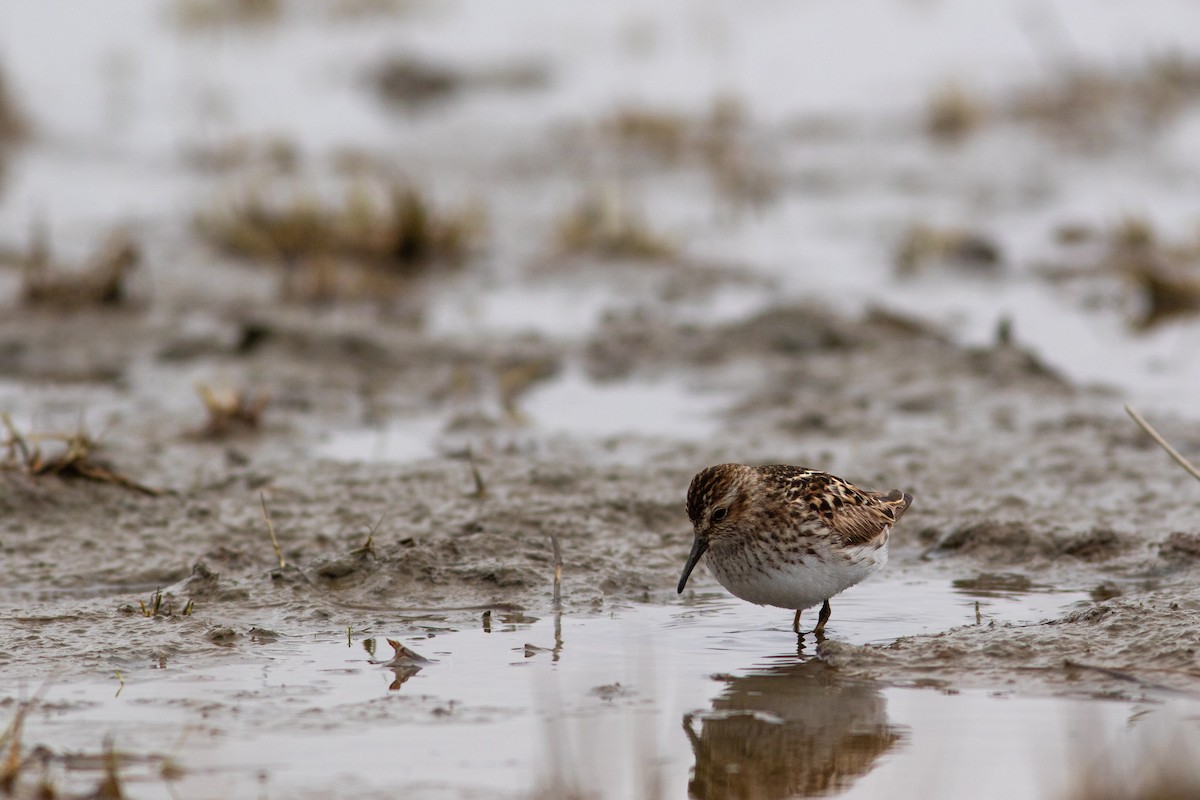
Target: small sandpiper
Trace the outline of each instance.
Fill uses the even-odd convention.
[[[887,564],[889,531],[911,504],[912,496],[899,490],[883,493],[863,490],[831,474],[798,466],[772,465],[755,467],[739,464],[721,464],[704,469],[692,479],[687,496],[687,513],[694,526],[695,539],[677,588],[682,594],[689,577],[703,555],[717,580],[735,596],[753,603],[796,610],[792,629],[799,635],[801,610],[822,604],[814,634],[821,635],[831,614],[830,598],[863,580]]]

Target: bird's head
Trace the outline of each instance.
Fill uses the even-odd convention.
[[[711,543],[734,538],[740,535],[741,526],[739,522],[748,510],[747,490],[754,480],[754,470],[748,466],[737,464],[721,464],[704,469],[692,479],[687,495],[687,512],[694,528],[694,543],[677,588],[678,592],[682,592],[691,573]]]

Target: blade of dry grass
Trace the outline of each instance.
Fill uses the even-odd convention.
[[[286,563],[279,544],[270,514],[267,505],[264,492],[260,492],[260,498],[264,520],[265,520],[275,553],[281,569],[286,568]]]
[[[1125,410],[1144,432],[1163,448],[1173,459],[1191,475],[1200,481],[1200,471],[1171,445],[1135,410],[1128,404],[1124,405]]]
[[[562,563],[561,551],[559,541],[557,535],[551,534],[550,539],[553,551],[554,561],[553,601],[555,608],[561,608],[561,593]]]

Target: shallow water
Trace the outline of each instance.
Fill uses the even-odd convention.
[[[520,419],[510,420],[507,426],[481,436],[454,437],[450,417],[426,416],[394,420],[378,427],[327,432],[315,448],[316,456],[343,461],[405,462],[466,450],[465,442],[483,439],[494,446],[527,449],[554,439],[594,445],[622,437],[636,436],[647,441],[687,441],[702,439],[716,429],[722,396],[715,392],[699,394],[678,378],[612,383],[593,383],[579,370],[570,368],[561,375],[531,389],[520,403]],[[503,419],[509,415],[497,408],[494,416]]]
[[[945,694],[926,688],[900,688],[842,679],[816,658],[811,636],[798,648],[788,612],[742,604],[722,593],[704,591],[670,605],[623,605],[604,614],[535,618],[495,610],[476,630],[442,631],[436,619],[370,625],[370,630],[273,637],[263,633],[254,660],[197,668],[165,662],[161,669],[133,668],[93,681],[48,684],[26,727],[25,742],[53,741],[56,753],[94,752],[107,735],[127,758],[121,771],[140,797],[212,797],[338,795],[417,791],[455,797],[577,787],[609,797],[640,796],[648,782],[662,785],[665,795],[778,797],[846,790],[848,798],[894,797],[897,784],[920,787],[937,778],[926,797],[1027,797],[1067,779],[1072,743],[1084,724],[1121,738],[1135,705],[1063,699],[1022,699],[980,692]],[[828,635],[856,643],[886,643],[901,635],[976,623],[976,602],[982,624],[1036,622],[1086,599],[1080,592],[1004,591],[1002,580],[965,580],[980,591],[942,580],[908,579],[900,573],[855,587],[836,601]],[[94,782],[99,764],[58,758],[64,786]],[[389,665],[388,637],[398,638],[424,659]],[[160,778],[164,762],[175,776]]]

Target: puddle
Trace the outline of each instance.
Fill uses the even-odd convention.
[[[669,379],[612,383],[593,383],[578,369],[569,369],[561,376],[531,390],[519,405],[524,424],[513,423],[479,435],[490,445],[499,449],[515,447],[525,449],[560,438],[600,444],[624,436],[639,436],[651,441],[703,439],[716,429],[719,398],[714,394],[695,395],[682,381]],[[470,444],[475,451],[483,449],[463,435],[446,433],[447,421],[435,414],[397,420],[377,428],[348,430],[327,434],[315,449],[318,456],[342,461],[408,462],[448,452],[465,452]]]
[[[54,742],[55,753],[94,752],[109,734],[118,751],[142,757],[124,769],[137,797],[316,796],[416,793],[444,796],[526,796],[536,789],[582,789],[602,797],[639,797],[647,779],[659,782],[669,797],[781,797],[847,790],[847,797],[894,797],[896,783],[913,785],[936,766],[938,790],[925,797],[1028,797],[1069,772],[1071,739],[1085,723],[1123,737],[1133,704],[1060,699],[1001,698],[978,691],[952,695],[840,679],[790,634],[790,613],[742,604],[721,593],[704,592],[669,606],[626,606],[604,615],[538,619],[497,613],[478,629],[455,632],[377,628],[374,632],[268,637],[257,644],[254,658],[207,668],[126,669],[102,680],[49,685],[26,725],[25,742]],[[837,598],[831,636],[862,644],[973,622],[977,598],[985,618],[1005,622],[1035,621],[1085,599],[1080,592],[973,594],[948,582],[898,579],[868,582]],[[62,788],[94,786],[98,768],[63,770]],[[416,653],[388,666],[388,637],[399,638]],[[158,775],[164,763],[183,771],[170,784]]]
[[[584,438],[602,438],[623,435],[640,435],[652,438],[703,439],[716,428],[716,404],[711,396],[698,395],[679,380],[664,379],[651,382],[592,383],[579,370],[568,370],[560,379],[532,389],[521,405],[524,411],[542,430]]]
[[[392,422],[380,427],[331,432],[316,447],[315,452],[318,457],[350,462],[367,461],[408,462],[433,457],[437,454],[436,442],[446,423],[439,417],[422,416]]]

